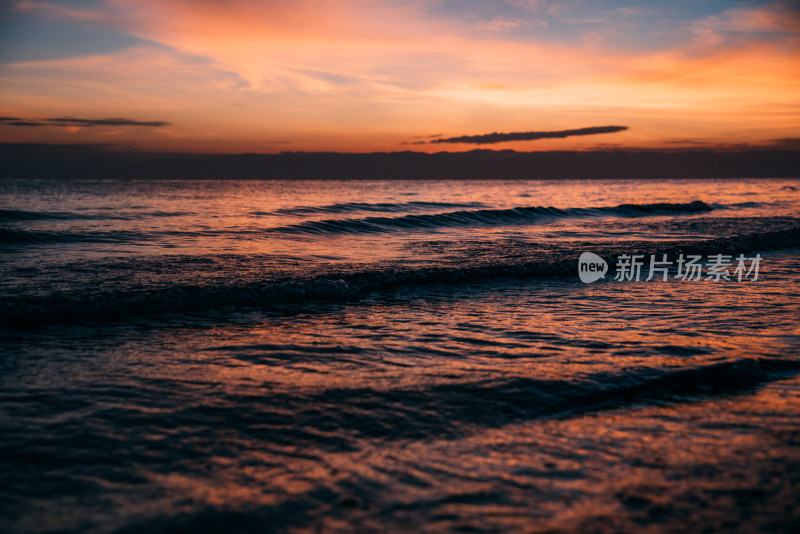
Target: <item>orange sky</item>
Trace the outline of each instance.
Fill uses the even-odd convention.
[[[527,150],[580,149],[603,147],[703,147],[774,144],[779,139],[800,138],[800,13],[788,2],[696,2],[677,0],[666,7],[650,2],[515,0],[480,2],[464,0],[418,1],[309,1],[113,0],[33,1],[15,1],[0,16],[0,142],[107,143],[144,150],[238,152],[278,152],[286,150],[383,151],[408,150],[437,151],[482,148]],[[428,143],[436,134],[444,138],[500,132],[557,131],[609,125],[628,126],[623,132],[479,145],[467,143]],[[119,123],[54,123],[48,119],[68,117],[89,120],[121,118]]]

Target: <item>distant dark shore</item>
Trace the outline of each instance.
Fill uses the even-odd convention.
[[[755,150],[626,150],[519,152],[508,150],[476,150],[465,152],[442,152],[431,154],[420,152],[337,153],[333,152],[285,152],[277,154],[220,154],[150,153],[116,150],[101,146],[26,144],[0,144],[0,178],[54,178],[77,179],[115,178],[130,179],[477,179],[594,179],[635,178],[723,178],[800,177],[800,150],[763,149]]]

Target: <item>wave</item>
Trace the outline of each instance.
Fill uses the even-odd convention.
[[[516,378],[436,384],[425,387],[371,387],[329,388],[319,391],[299,390],[283,392],[262,388],[257,395],[242,396],[239,391],[218,393],[221,403],[214,410],[215,420],[223,414],[226,427],[245,434],[269,435],[269,444],[306,445],[310,451],[318,448],[339,450],[357,448],[359,438],[395,440],[455,437],[488,428],[500,428],[510,424],[539,419],[568,416],[576,413],[652,403],[667,403],[685,404],[688,400],[744,392],[764,383],[787,377],[800,371],[800,361],[790,358],[764,357],[731,359],[718,362],[667,368],[640,367],[613,373],[594,373],[571,379]],[[177,428],[206,428],[209,420],[209,407],[200,403],[178,403],[170,415]],[[152,380],[140,393],[161,400],[173,390],[169,382]],[[122,410],[115,414],[115,422],[123,425],[126,417],[135,417],[139,423],[146,414]],[[245,401],[248,409],[240,409]]]
[[[774,204],[772,203],[768,203],[752,201],[745,201],[747,202],[733,203],[728,205],[717,203],[712,203],[711,206],[714,209],[721,209],[728,210],[726,209],[747,208],[755,208],[769,206]]]
[[[715,209],[700,201],[684,203],[624,204],[614,207],[581,208],[523,207],[504,209],[484,209],[456,211],[431,214],[413,214],[396,217],[369,217],[358,219],[325,220],[311,221],[259,230],[225,230],[146,232],[123,230],[74,231],[70,230],[37,230],[18,228],[0,228],[0,244],[20,245],[27,243],[113,242],[134,243],[160,238],[166,235],[185,238],[230,233],[240,236],[246,234],[319,235],[370,234],[407,230],[426,230],[449,227],[500,226],[525,224],[546,219],[554,219],[564,217],[589,217],[610,216],[631,217],[706,212]],[[93,218],[100,219],[131,219],[151,217],[185,215],[182,213],[156,212],[134,215],[95,215],[66,212],[34,212],[19,210],[4,210],[1,214],[7,218],[16,220]],[[431,207],[452,206],[456,204],[425,202],[387,204],[391,209],[406,210],[410,204]],[[380,209],[381,204],[362,204],[356,203],[324,206],[319,209],[357,209],[362,206]]]
[[[383,233],[401,230],[419,230],[454,227],[519,225],[547,219],[567,217],[588,217],[611,216],[631,217],[660,215],[691,214],[711,211],[715,209],[700,200],[687,203],[624,204],[613,207],[569,208],[564,209],[552,207],[520,207],[504,209],[485,209],[456,211],[433,214],[419,214],[396,217],[369,217],[357,219],[336,219],[312,221],[271,228],[268,232],[291,234],[360,234]]]
[[[131,213],[130,215],[125,215],[117,213],[103,213],[99,214],[93,213],[66,212],[46,211],[34,211],[10,209],[0,209],[0,222],[26,221],[43,220],[135,220],[150,217],[168,217],[189,215],[189,213],[183,212],[164,212],[160,211],[152,212]]]
[[[69,237],[65,236],[63,232],[41,231],[36,231],[17,229],[10,229],[0,228],[0,243],[27,243],[50,242],[77,241],[81,241],[84,235],[73,234]]]
[[[116,231],[105,231],[85,232],[63,231],[31,230],[0,228],[0,244],[8,244],[12,245],[36,243],[68,243],[87,242],[110,243],[140,242],[148,238],[145,234],[120,230]]]
[[[415,201],[413,202],[387,203],[339,203],[321,206],[303,206],[279,209],[273,212],[253,212],[257,215],[268,215],[272,214],[291,215],[322,214],[331,214],[357,212],[398,212],[433,209],[450,208],[473,208],[486,207],[484,203],[476,202],[455,203],[445,202],[431,202]]]
[[[95,291],[93,287],[48,295],[26,297],[10,296],[0,301],[0,324],[37,326],[56,323],[123,321],[138,317],[153,318],[176,313],[202,313],[237,307],[264,309],[279,305],[320,301],[345,302],[359,299],[376,291],[418,287],[433,283],[461,284],[506,279],[541,279],[563,277],[577,281],[577,260],[582,251],[591,250],[608,261],[611,270],[615,269],[615,257],[634,248],[638,254],[666,254],[673,258],[680,254],[735,254],[800,247],[800,226],[791,229],[756,233],[734,237],[666,244],[652,242],[613,244],[582,243],[580,248],[545,254],[530,254],[528,249],[512,250],[505,256],[490,253],[477,255],[471,260],[445,265],[415,267],[397,264],[363,267],[348,271],[333,270],[313,275],[286,275],[282,278],[267,281],[196,284],[166,284],[156,288]]]
[[[69,219],[71,215],[75,215],[67,212],[40,212],[21,210],[12,210],[0,209],[0,221],[15,221],[38,220]]]
[[[153,231],[123,230],[98,230],[90,231],[52,230],[32,230],[8,228],[0,228],[0,245],[11,245],[11,246],[28,244],[59,243],[65,244],[74,243],[113,243],[137,245],[147,244],[155,240],[166,238],[179,238],[183,239],[219,235],[226,233],[241,235],[254,232],[250,231],[217,231],[209,230],[197,231],[175,230]]]
[[[674,400],[685,403],[687,396],[704,397],[738,392],[800,371],[800,360],[785,358],[741,358],[693,367],[627,370],[624,374],[598,373],[574,380],[554,380],[519,378],[503,381],[458,383],[438,385],[423,389],[397,389],[379,390],[370,388],[330,389],[312,397],[298,398],[281,395],[278,399],[268,397],[261,401],[268,406],[275,402],[299,415],[298,419],[313,427],[324,427],[323,417],[330,417],[329,413],[320,413],[318,406],[336,406],[336,428],[373,438],[432,437],[463,435],[465,427],[501,427],[515,422],[538,418],[559,416],[580,411],[619,407],[623,405]]]

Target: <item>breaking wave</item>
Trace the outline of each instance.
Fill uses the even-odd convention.
[[[369,217],[357,219],[324,220],[310,221],[272,228],[268,231],[276,233],[318,235],[323,234],[359,234],[382,233],[405,230],[409,231],[453,227],[520,225],[550,219],[569,217],[595,217],[610,216],[631,217],[661,215],[690,214],[713,211],[712,207],[700,200],[687,203],[623,204],[615,207],[571,208],[564,209],[552,207],[518,207],[506,209],[485,209],[456,211],[432,214],[413,214],[395,217]]]
[[[320,206],[302,206],[275,210],[273,214],[292,215],[349,213],[354,212],[399,212],[429,210],[447,208],[473,208],[486,207],[484,203],[476,202],[457,203],[443,202],[433,202],[414,201],[410,202],[386,203],[366,203],[360,202],[342,203]],[[263,212],[254,212],[259,215],[270,214]]]
[[[582,249],[558,253],[541,258],[526,258],[524,254],[508,258],[499,258],[489,255],[466,262],[428,267],[395,265],[374,266],[346,271],[333,271],[329,274],[290,277],[262,282],[211,284],[174,284],[152,289],[125,289],[99,293],[83,291],[56,293],[41,297],[9,297],[0,303],[0,324],[25,324],[34,325],[82,321],[116,321],[139,317],[156,317],[174,313],[200,313],[232,307],[268,308],[275,305],[316,301],[348,301],[361,298],[375,291],[422,286],[433,283],[461,284],[506,278],[529,279],[561,277],[576,277],[576,263]],[[637,254],[729,254],[792,248],[800,246],[800,226],[786,230],[755,233],[733,237],[675,243],[668,245],[656,243],[637,243]],[[613,270],[616,257],[622,250],[618,246],[605,244],[584,244],[608,261]]]

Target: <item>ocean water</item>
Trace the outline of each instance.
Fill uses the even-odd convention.
[[[800,525],[800,180],[444,181],[61,181],[4,179],[0,189],[0,532],[490,532],[791,531]],[[583,251],[597,254],[609,264],[605,277],[590,284],[579,280],[578,260]],[[677,259],[701,256],[701,280],[680,278]],[[708,266],[718,254],[730,263],[724,279],[709,275]],[[623,276],[626,256],[641,256],[641,276]],[[649,280],[650,256],[673,265]]]

